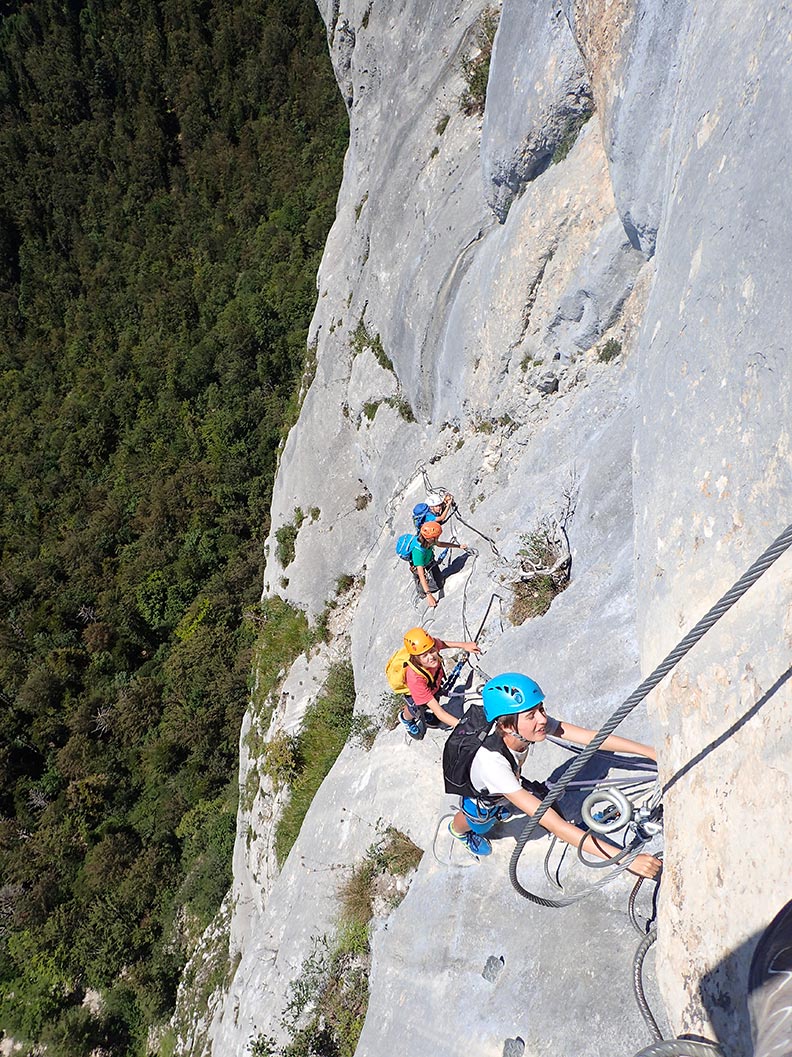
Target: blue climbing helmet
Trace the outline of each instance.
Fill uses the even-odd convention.
[[[423,502],[414,506],[412,514],[414,525],[417,532],[428,519],[434,520],[429,504]]]
[[[516,714],[531,710],[541,704],[544,699],[544,693],[538,684],[528,676],[518,673],[505,673],[490,679],[482,689],[482,702],[486,718],[490,723],[502,716]]]

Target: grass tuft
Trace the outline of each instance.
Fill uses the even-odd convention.
[[[499,11],[494,7],[487,7],[480,16],[475,31],[476,51],[462,59],[461,71],[465,87],[459,98],[460,110],[467,116],[484,113],[487,88],[493,44],[500,16]]]

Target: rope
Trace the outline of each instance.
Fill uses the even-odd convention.
[[[521,885],[517,878],[517,864],[526,844],[546,813],[560,797],[567,786],[578,774],[613,731],[662,680],[719,619],[727,612],[786,550],[792,542],[792,524],[790,524],[735,583],[683,638],[666,657],[610,717],[588,745],[571,763],[563,778],[545,797],[536,812],[527,822],[518,840],[510,862],[509,873],[512,885],[519,894],[541,906],[558,907],[566,904],[559,901],[536,896]]]

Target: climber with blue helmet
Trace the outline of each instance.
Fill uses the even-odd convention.
[[[514,809],[529,815],[534,815],[548,790],[544,783],[530,782],[520,776],[529,749],[552,735],[582,746],[588,745],[597,732],[551,718],[544,709],[544,692],[533,679],[521,673],[505,673],[489,680],[482,689],[483,726],[477,731],[465,730],[465,720],[457,726],[447,741],[443,761],[447,790],[451,773],[455,767],[454,785],[464,791],[460,808],[449,825],[449,832],[474,855],[483,856],[491,853],[491,842],[484,836],[497,822],[506,820]],[[563,841],[578,847],[585,832],[564,819],[558,810],[550,808],[541,819],[542,826]],[[654,748],[612,734],[601,744],[603,750],[637,755],[656,761]],[[639,854],[628,868],[634,873],[647,878],[656,877],[662,868],[660,860],[648,854]],[[588,836],[582,849],[603,860],[615,855],[619,850],[598,837]]]

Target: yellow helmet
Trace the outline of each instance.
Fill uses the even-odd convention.
[[[427,633],[422,627],[414,627],[407,632],[404,637],[404,645],[408,652],[413,656],[422,654],[434,648],[435,642],[432,636]]]

